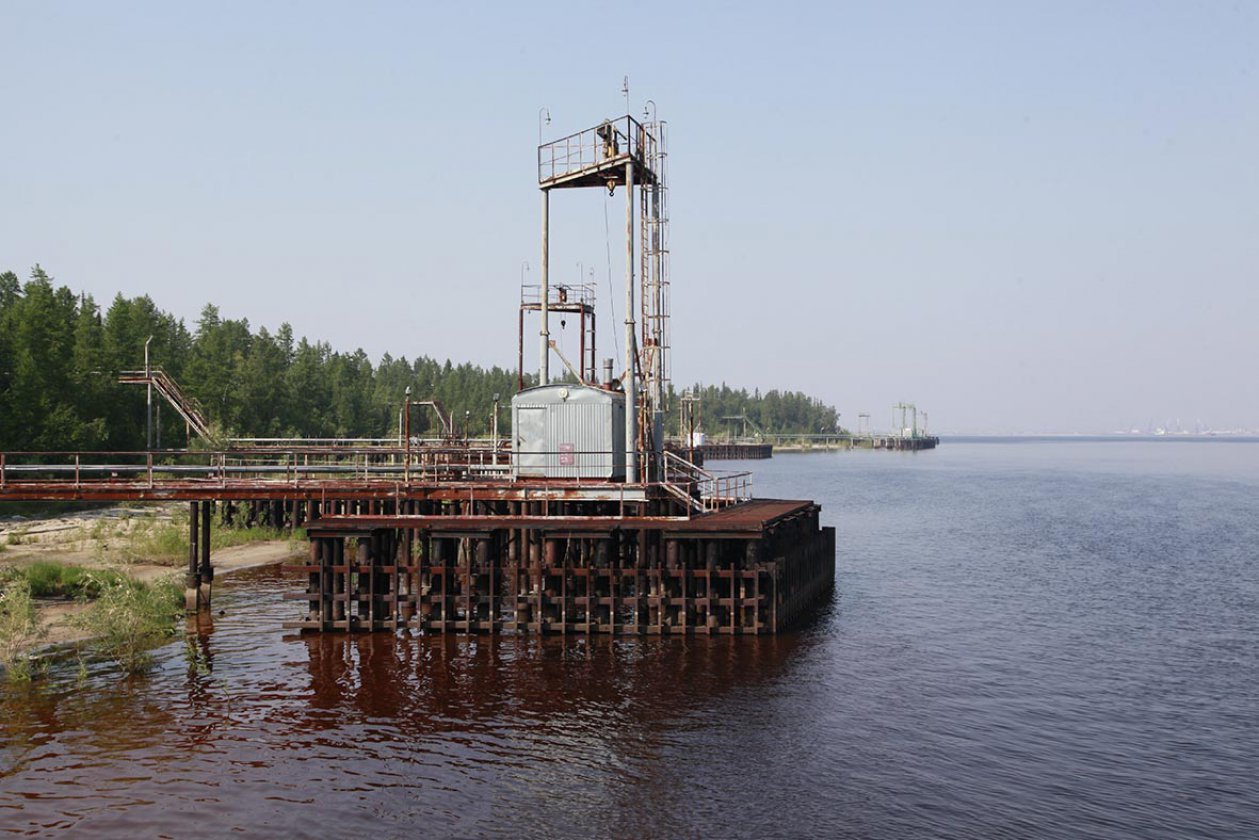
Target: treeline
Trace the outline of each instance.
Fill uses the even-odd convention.
[[[220,437],[386,437],[395,435],[404,391],[409,385],[414,400],[437,399],[449,411],[459,432],[478,436],[489,432],[494,394],[501,396],[500,432],[509,430],[508,404],[517,384],[514,371],[432,359],[385,356],[375,365],[361,349],[348,353],[334,350],[328,343],[295,338],[289,325],[254,331],[246,319],[224,319],[214,305],[207,305],[193,328],[158,308],[150,296],[127,298],[118,294],[105,310],[90,297],[56,284],[38,265],[24,284],[13,272],[0,273],[0,450],[141,450],[146,444],[144,388],[117,383],[119,371],[142,369],[146,339],[152,365],[163,369],[200,403]],[[719,417],[745,414],[765,432],[833,431],[838,420],[834,409],[800,393],[736,391],[724,386],[695,386],[702,402],[705,425],[714,434],[724,425]],[[186,441],[183,421],[168,408],[161,412],[160,441],[166,447],[182,447]],[[439,434],[439,423],[432,411],[417,409],[412,414],[412,434]],[[668,426],[677,429],[677,410],[670,412]]]
[[[289,325],[254,331],[247,320],[224,319],[215,306],[207,305],[193,328],[157,307],[151,297],[116,297],[105,310],[90,297],[56,285],[38,265],[25,285],[11,272],[0,274],[0,448],[10,450],[145,449],[145,389],[116,383],[119,371],[143,369],[145,341],[152,335],[149,352],[152,365],[166,370],[201,406],[220,436],[283,437],[370,437],[395,435],[404,389],[410,385],[414,400],[435,399],[446,405],[462,433],[466,421],[473,435],[487,431],[495,392],[507,402],[517,386],[514,372],[422,357],[411,360],[386,356],[374,365],[363,351],[337,352],[328,343],[295,338]],[[185,444],[184,423],[171,409],[162,407],[160,436],[163,446],[179,447]],[[413,410],[412,434],[439,434],[439,424],[433,411]]]
[[[688,392],[701,398],[697,413],[702,420],[703,430],[710,436],[753,436],[759,432],[769,434],[826,434],[840,432],[839,415],[835,408],[801,392],[771,390],[763,394],[759,390],[733,389],[724,384],[717,386],[694,385]],[[674,433],[681,418],[676,408],[668,428]]]

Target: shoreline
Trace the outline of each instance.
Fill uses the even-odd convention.
[[[164,508],[140,512],[123,508],[111,508],[71,515],[55,514],[46,517],[15,520],[11,518],[0,522],[0,543],[5,549],[0,555],[0,569],[19,568],[43,561],[88,569],[113,570],[146,584],[182,574],[184,563],[130,562],[112,559],[109,541],[117,542],[118,532],[95,537],[85,532],[102,520],[113,520],[121,525],[125,534],[127,522],[170,520],[170,511]],[[63,649],[88,640],[90,635],[73,625],[73,619],[87,609],[90,603],[62,598],[33,598],[42,635],[24,651],[39,659],[55,658]],[[288,539],[259,541],[217,550],[214,556],[216,576],[224,576],[255,567],[278,564],[301,554]],[[9,544],[10,534],[19,534],[16,543]]]

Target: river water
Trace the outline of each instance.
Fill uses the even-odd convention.
[[[161,649],[154,672],[131,681],[100,665],[80,681],[68,665],[29,688],[0,687],[0,831],[25,836],[306,836],[487,836],[1000,838],[1005,837],[1259,837],[1259,443],[1235,441],[947,441],[932,453],[853,452],[783,456],[754,464],[757,495],[816,499],[838,531],[837,592],[804,629],[775,639],[610,639],[298,637],[279,628],[300,606],[279,596],[299,586],[275,569],[255,570],[219,581],[214,631]]]

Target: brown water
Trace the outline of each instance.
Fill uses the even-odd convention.
[[[80,683],[69,666],[30,688],[0,688],[0,831],[32,836],[346,836],[354,832],[440,836],[1255,837],[1259,678],[1259,444],[947,443],[934,453],[805,455],[756,464],[762,494],[817,498],[840,531],[839,594],[796,634],[763,639],[581,639],[292,636],[278,626],[297,606],[279,597],[296,586],[275,569],[254,570],[222,581],[215,628],[161,650],[155,672],[129,681],[99,665]]]

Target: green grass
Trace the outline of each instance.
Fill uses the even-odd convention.
[[[37,561],[20,570],[29,587],[30,594],[34,597],[61,597],[91,599],[98,597],[104,587],[121,584],[128,579],[114,570],[90,569],[47,561]]]
[[[146,584],[112,570],[88,569],[42,561],[23,568],[0,569],[0,665],[10,681],[30,681],[36,669],[29,652],[44,635],[33,598],[52,596],[73,596],[88,601],[86,609],[70,620],[89,637],[83,648],[113,661],[126,673],[136,673],[147,669],[152,661],[151,651],[172,638],[183,613],[183,592],[173,580]]]
[[[120,520],[101,520],[81,531],[81,539],[94,541],[99,555],[112,557],[126,563],[149,563],[177,565],[187,561],[189,524],[186,512],[178,509],[170,519],[163,519],[150,516],[124,517]],[[210,542],[212,551],[262,541],[304,539],[304,531],[261,527],[234,527],[221,525],[217,520],[212,520]]]
[[[147,585],[128,580],[103,586],[97,599],[81,614],[75,617],[74,622],[90,636],[87,647],[113,661],[126,673],[140,673],[152,664],[152,650],[168,641],[175,633],[177,623],[183,611],[183,591],[173,582],[163,582]]]
[[[128,559],[152,562],[179,562],[186,560],[189,548],[187,519],[180,521],[144,523],[137,524],[129,536],[124,550]],[[285,540],[301,535],[291,534],[288,530],[259,527],[241,528],[220,526],[216,521],[211,527],[210,544],[212,552],[226,548],[263,541]]]
[[[42,635],[31,595],[29,583],[22,578],[8,580],[0,594],[0,664],[9,680],[23,682],[31,680],[33,665],[29,652],[30,648]]]

